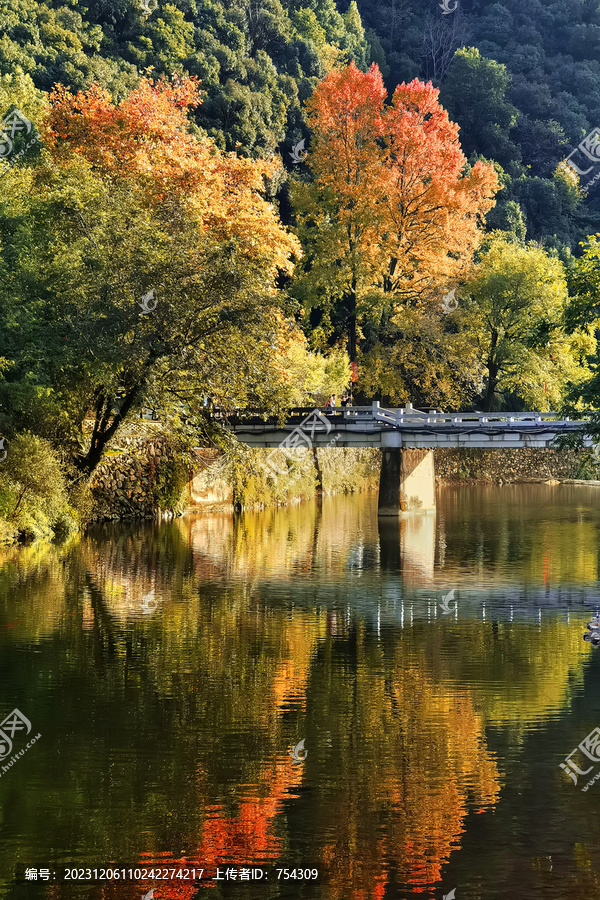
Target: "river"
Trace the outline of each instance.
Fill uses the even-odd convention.
[[[5,759],[0,760],[0,831],[3,898],[135,898],[189,900],[194,897],[303,898],[307,900],[557,898],[600,898],[600,781],[582,791],[600,768],[593,732],[600,724],[600,650],[581,639],[588,619],[599,607],[600,495],[595,487],[556,485],[440,488],[436,514],[378,524],[376,494],[366,494],[236,516],[223,513],[192,514],[170,524],[106,525],[62,546],[32,545],[0,555],[0,698]],[[559,766],[589,734],[588,754],[571,756],[584,775],[570,775]]]

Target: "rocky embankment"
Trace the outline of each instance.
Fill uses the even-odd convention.
[[[125,438],[97,468],[90,485],[93,501],[93,520],[143,519],[172,517],[190,508],[255,509],[310,499],[319,491],[325,494],[344,493],[377,488],[380,463],[379,452],[375,450],[326,448],[317,451],[305,450],[291,457],[281,451],[239,449],[226,454],[207,448],[196,449],[190,456],[182,454],[169,435],[157,429],[149,434],[141,432]]]
[[[171,517],[185,509],[189,467],[182,458],[176,444],[162,430],[156,429],[155,433],[145,431],[123,438],[118,447],[112,450],[94,472],[90,485],[93,502],[92,520],[148,519]]]
[[[525,483],[532,482],[577,480],[583,477],[587,480],[598,477],[598,466],[593,464],[587,453],[570,450],[536,449],[523,448],[490,450],[480,449],[440,449],[435,451],[435,469],[437,482]]]
[[[378,489],[381,453],[374,449],[348,449],[335,447],[300,451],[293,458],[279,451],[238,448],[226,454],[207,448],[196,449],[191,456],[183,454],[174,439],[158,427],[154,430],[145,426],[126,436],[96,470],[91,485],[94,504],[93,520],[173,517],[187,509],[252,509],[294,503],[313,498],[318,493],[331,494]],[[522,483],[551,481],[590,480],[599,477],[598,464],[582,452],[539,449],[469,450],[441,449],[435,451],[435,470],[437,483]]]

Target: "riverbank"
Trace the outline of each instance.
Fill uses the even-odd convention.
[[[250,449],[240,445],[225,453],[213,448],[186,448],[178,438],[165,431],[159,423],[138,422],[125,429],[84,488],[79,485],[71,526],[84,528],[89,522],[170,519],[188,510],[255,510],[299,503],[320,496],[378,490],[381,455],[379,450],[370,448],[306,448],[296,451]],[[434,456],[436,484],[509,484],[545,482],[600,485],[600,465],[589,451],[521,448],[501,450],[469,449],[437,449]],[[3,543],[51,536],[52,527],[31,526],[32,516],[28,512],[25,531],[0,513]],[[56,519],[61,526],[65,515]]]

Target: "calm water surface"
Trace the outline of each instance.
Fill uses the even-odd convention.
[[[370,898],[477,898],[600,898],[600,782],[582,792],[600,765],[587,759],[591,772],[576,785],[558,766],[600,722],[600,651],[581,639],[590,613],[599,609],[600,492],[590,486],[447,487],[440,492],[437,514],[379,526],[375,494],[246,515],[200,514],[164,526],[107,526],[63,547],[32,546],[0,555],[0,718],[18,708],[41,737],[0,776],[0,855],[3,898],[136,898],[154,889],[154,900],[231,897],[363,900]],[[97,869],[126,868],[126,880],[63,882],[64,868]],[[135,870],[195,870],[196,880],[135,877]],[[50,882],[23,880],[25,867],[50,870]],[[278,879],[277,869],[302,870],[302,879]],[[29,737],[15,733],[14,753],[24,749]],[[237,879],[212,880],[230,868],[237,869]],[[238,880],[241,868],[254,869],[254,878]],[[301,739],[300,762],[289,755]]]

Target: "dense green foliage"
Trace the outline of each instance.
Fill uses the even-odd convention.
[[[17,534],[35,538],[48,538],[59,533],[65,534],[77,529],[77,517],[68,499],[64,472],[55,452],[48,442],[29,433],[16,436],[11,442],[10,451],[2,462],[2,477],[0,481],[0,544],[11,541]]]
[[[292,0],[161,0],[149,15],[139,0],[66,0],[0,0],[0,75],[14,73],[19,66],[40,90],[49,91],[57,82],[79,90],[96,81],[119,98],[136,85],[140,73],[151,67],[154,74],[188,73],[200,77],[206,101],[196,112],[196,123],[222,147],[251,155],[281,152],[287,163],[292,145],[307,134],[302,106],[317,82],[335,62],[354,60],[363,71],[372,60],[378,63],[390,92],[396,84],[417,77],[442,86],[441,101],[461,127],[461,142],[466,155],[479,154],[498,163],[505,171],[506,187],[495,215],[494,227],[507,227],[518,203],[530,239],[544,239],[573,247],[600,223],[600,193],[595,186],[585,205],[577,205],[563,183],[552,176],[556,167],[591,129],[600,123],[600,10],[595,2],[580,0],[525,4],[512,0],[490,3],[479,0],[462,0],[456,13],[443,17],[438,5],[427,0],[337,0],[304,0],[302,6]]]

